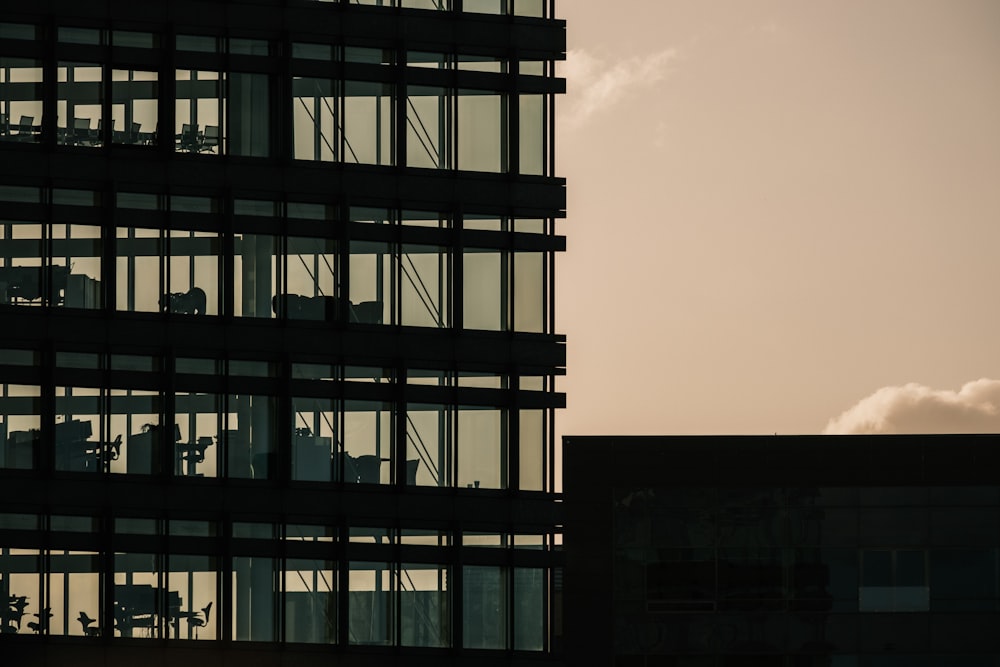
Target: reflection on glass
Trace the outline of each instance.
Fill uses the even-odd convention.
[[[36,386],[1,383],[0,388],[0,468],[30,469],[34,466],[40,442],[40,387]]]
[[[274,397],[242,394],[228,396],[228,417],[224,440],[228,459],[228,476],[234,478],[259,479],[268,479],[274,472],[275,401]]]
[[[0,221],[0,304],[28,306],[44,306],[44,273],[42,265],[42,225],[37,223],[14,221]],[[61,278],[65,276],[65,272],[57,272],[56,277]]]
[[[289,642],[332,644],[337,641],[336,569],[332,561],[310,559],[290,558],[286,560],[284,576],[284,599],[285,639]]]
[[[232,627],[233,639],[237,641],[275,641],[277,632],[277,617],[278,581],[274,558],[254,556],[239,556],[233,558],[232,585]]]
[[[104,144],[104,132],[102,111],[103,97],[103,68],[96,64],[62,63],[57,67],[57,137],[60,144],[91,147],[98,147]]]
[[[501,649],[506,647],[507,627],[506,585],[507,569],[499,566],[463,566],[463,643],[465,648]]]
[[[91,552],[53,550],[49,552],[48,593],[48,632],[53,635],[100,636],[102,631],[101,612],[99,600],[100,584],[99,554]]]
[[[229,74],[229,122],[227,134],[228,144],[228,153],[232,155],[254,157],[267,157],[270,152],[269,78],[264,74],[234,73]],[[210,139],[207,126],[205,139]]]
[[[249,234],[241,234],[234,239],[234,314],[239,317],[249,317],[270,318],[275,317],[274,307],[275,303],[274,298],[278,293],[279,260],[277,238],[271,235]]]
[[[513,595],[514,616],[513,629],[513,649],[518,650],[540,651],[544,649],[545,613],[544,606],[546,581],[544,568],[514,568]]]
[[[175,147],[177,151],[196,153],[221,154],[224,150],[223,141],[222,121],[225,115],[225,102],[224,93],[225,75],[219,72],[190,70],[176,70]],[[245,85],[242,89],[246,94],[240,101],[243,106],[249,108],[244,112],[253,114],[254,107],[253,100],[247,100],[248,89]]]
[[[29,142],[38,142],[41,135],[43,101],[43,93],[42,89],[43,71],[39,62],[27,59],[2,56],[0,60],[0,141]]]
[[[391,645],[395,640],[394,585],[394,579],[390,563],[374,562],[350,562],[348,606],[349,618],[349,636],[351,644],[380,645]]]
[[[51,608],[40,609],[40,601],[43,600],[41,582],[41,551],[33,549],[25,549],[13,548],[5,544],[0,546],[0,591],[5,592],[6,613],[0,616],[0,632],[7,634],[32,634],[47,632],[51,612]],[[16,527],[8,524],[3,527]],[[37,527],[36,520],[32,527]],[[25,525],[17,527],[29,528]]]
[[[448,584],[448,568],[433,564],[402,563],[399,575],[400,623],[400,643],[404,646],[420,646],[445,647],[451,645],[450,626],[450,596]]]

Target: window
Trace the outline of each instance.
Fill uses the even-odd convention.
[[[0,468],[30,469],[34,467],[38,459],[40,443],[40,386],[1,383],[0,388]]]
[[[116,144],[139,145],[152,145],[156,143],[156,132],[158,125],[158,85],[156,72],[127,69],[113,69],[112,74],[112,126],[111,141]]]
[[[58,86],[57,91],[58,144],[91,147],[103,146],[104,141],[104,121],[102,113],[104,83],[103,76],[103,68],[98,64],[60,62],[57,71]]]
[[[175,147],[176,151],[218,155],[223,153],[225,132],[223,128],[226,101],[224,96],[225,74],[212,71],[176,70],[175,133]],[[246,114],[246,122],[241,118],[240,150],[247,150],[246,145],[248,128],[253,126],[256,99],[252,85],[241,79],[239,85],[239,113]]]
[[[861,586],[859,590],[859,610],[874,612],[912,612],[929,610],[929,590],[927,572],[927,550],[905,549],[883,549],[881,550],[862,550],[861,555]]]
[[[43,71],[40,63],[33,60],[0,56],[0,141],[27,142],[34,143],[40,140],[43,112],[42,93]]]

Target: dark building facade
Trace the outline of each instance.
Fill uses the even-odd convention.
[[[552,415],[565,401],[553,386],[565,363],[564,341],[553,325],[554,256],[566,246],[555,226],[565,209],[565,182],[553,175],[553,104],[566,85],[553,70],[565,53],[565,29],[550,0],[79,0],[6,3],[0,21],[0,597],[0,663],[29,665],[240,664],[252,665],[527,664],[559,662],[560,514],[554,484]]]
[[[566,639],[568,663],[623,667],[696,666],[997,667],[1000,655],[1000,435],[932,436],[620,437],[565,437],[564,442],[564,499],[566,507]]]

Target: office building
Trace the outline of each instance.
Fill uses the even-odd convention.
[[[566,520],[565,628],[568,663],[625,667],[679,666],[856,667],[997,667],[1000,659],[1000,435],[892,436],[570,437],[564,438],[564,496]]]
[[[246,664],[281,665],[537,664],[559,662],[560,513],[554,486],[552,415],[565,401],[553,386],[565,363],[564,340],[553,326],[554,257],[566,244],[555,228],[565,209],[565,182],[553,174],[553,99],[566,87],[553,68],[565,55],[565,28],[550,0],[39,0],[5,4],[0,23],[0,563],[0,656],[10,665]]]

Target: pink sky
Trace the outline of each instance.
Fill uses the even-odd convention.
[[[568,342],[567,409],[558,416],[558,434],[807,433],[842,430],[1000,430],[1000,380],[1000,347],[1000,3],[993,0],[562,0],[556,11],[569,22],[568,94],[558,102],[557,172],[568,179],[567,251],[558,265],[557,321]]]

